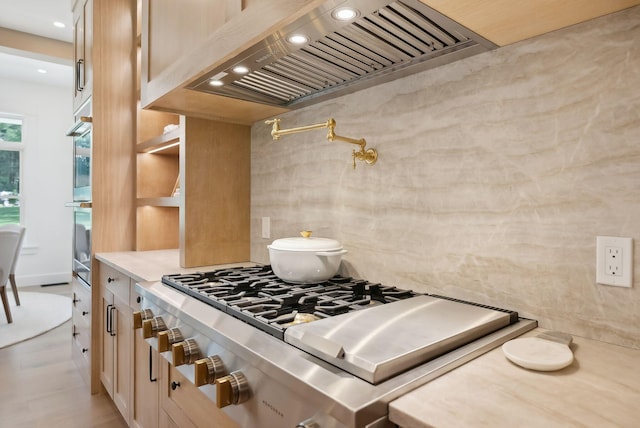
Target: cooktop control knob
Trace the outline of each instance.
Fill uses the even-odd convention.
[[[196,361],[201,358],[202,354],[199,347],[197,343],[194,339],[190,338],[180,342],[172,344],[173,366],[179,366],[185,364],[192,364]]]
[[[134,329],[138,329],[142,327],[143,320],[147,320],[153,318],[153,314],[151,310],[149,309],[144,309],[142,310],[133,312],[133,327]]]
[[[163,352],[171,350],[171,346],[175,343],[178,343],[184,341],[184,338],[181,332],[178,328],[171,328],[171,329],[158,332],[157,335],[157,340],[158,352]]]
[[[223,408],[231,404],[235,405],[243,403],[249,399],[250,391],[247,379],[241,371],[235,371],[226,376],[216,379],[216,404],[218,408]]]
[[[194,366],[194,382],[196,386],[200,386],[208,384],[214,384],[217,379],[228,374],[228,373],[221,358],[217,355],[211,356],[195,361]]]
[[[150,319],[144,320],[142,323],[142,335],[145,339],[157,336],[158,332],[163,331],[168,329],[162,317],[158,316]]]

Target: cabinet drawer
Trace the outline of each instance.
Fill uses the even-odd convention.
[[[100,284],[112,293],[113,293],[115,297],[124,302],[129,302],[130,298],[129,294],[130,292],[130,278],[121,272],[103,263],[100,263]]]
[[[91,382],[90,377],[90,366],[91,350],[90,345],[91,341],[89,324],[81,325],[77,325],[73,322],[71,329],[72,335],[72,343],[71,350],[72,358],[77,367],[79,372],[84,380],[89,386]]]
[[[91,292],[88,287],[80,283],[78,280],[74,279],[72,283],[72,307],[74,311],[78,311],[79,313],[86,312],[90,312],[91,306]]]
[[[196,427],[207,426],[213,426],[223,428],[236,428],[239,426],[221,410],[193,384],[172,366],[168,363],[168,375],[165,381],[166,393],[162,407],[166,410],[170,417],[177,421],[186,416]],[[176,385],[175,389],[172,388],[174,381]]]
[[[74,308],[72,311],[72,324],[78,328],[90,330],[91,322],[91,315],[90,311],[83,309],[82,310]]]
[[[90,325],[82,322],[78,323],[74,321],[72,325],[72,330],[73,344],[81,350],[90,348],[91,341],[90,332]],[[88,352],[85,351],[84,353],[88,360]]]

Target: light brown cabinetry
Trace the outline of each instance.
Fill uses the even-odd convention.
[[[91,292],[88,287],[73,277],[72,282],[72,357],[77,366],[82,377],[88,384],[90,377],[90,357],[93,348],[91,342]]]
[[[137,222],[136,249],[139,251],[178,248],[179,244],[179,209],[180,205],[179,186],[179,147],[182,135],[179,127],[180,117],[174,114],[145,110],[141,110],[138,117],[137,160]]]
[[[241,125],[143,110],[140,114],[139,136],[144,138],[137,146],[138,153],[137,166],[137,250],[180,248],[180,263],[183,268],[245,261],[249,259],[250,201],[250,126]],[[178,123],[177,128],[163,133],[164,126]]]
[[[104,387],[113,400],[125,420],[129,424],[132,399],[132,356],[133,350],[132,311],[129,305],[130,277],[100,262],[101,309],[100,330],[100,378]]]
[[[76,0],[72,5],[74,24],[74,87],[73,91],[74,109],[90,100],[93,120],[92,125],[91,179],[92,189],[92,222],[91,239],[92,247],[90,325],[91,345],[85,353],[90,367],[89,378],[92,393],[99,393],[102,378],[107,383],[120,387],[116,379],[111,379],[108,372],[101,373],[101,359],[105,354],[102,348],[103,342],[109,344],[103,334],[103,312],[109,304],[113,304],[99,277],[99,264],[93,256],[99,252],[134,250],[135,246],[135,151],[133,143],[136,133],[136,100],[135,96],[136,66],[136,2],[131,0]],[[127,311],[114,317],[114,322],[126,322]],[[77,330],[80,334],[74,337],[75,342],[80,343],[83,331]],[[114,400],[125,402],[124,398],[120,401],[120,391],[116,390]],[[81,370],[84,360],[77,358]]]
[[[205,117],[217,120],[246,124],[287,111],[288,110],[184,89],[185,85],[270,33],[320,4],[326,0],[304,0],[293,2],[286,0],[218,0],[212,1],[198,0],[177,3],[170,0],[142,0],[142,46],[141,99],[142,107],[175,112],[189,116]]]
[[[77,0],[73,8],[73,34],[74,56],[74,78],[73,101],[73,110],[75,111],[91,96],[92,78],[92,51],[93,29],[93,0]]]
[[[191,267],[248,261],[250,256],[250,158],[251,134],[249,126],[228,123],[196,118],[183,118],[181,125],[183,143],[180,147],[180,175],[181,195],[180,228],[180,263],[182,267]]]

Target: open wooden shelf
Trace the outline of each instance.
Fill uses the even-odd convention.
[[[154,154],[173,155],[179,155],[179,147],[181,132],[179,127],[170,131],[154,137],[137,144],[136,149],[137,153],[145,153],[154,152]]]
[[[140,207],[145,206],[168,207],[174,207],[179,208],[180,204],[180,198],[176,197],[159,197],[155,198],[137,198],[137,206]]]
[[[136,247],[138,251],[179,248],[179,217],[181,202],[181,197],[173,196],[179,180],[179,155],[182,132],[180,125],[180,116],[176,114],[146,110],[139,110],[137,142],[136,146],[137,158],[137,222]],[[179,127],[164,133],[165,127],[171,123]]]

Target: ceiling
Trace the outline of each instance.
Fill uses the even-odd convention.
[[[71,0],[0,0],[0,27],[4,28],[71,43],[73,34],[72,25]],[[71,86],[73,80],[71,62],[62,65],[59,60],[55,62],[31,52],[21,51],[3,46],[0,40],[0,78],[5,78],[35,83],[67,87]],[[52,24],[56,21],[65,23],[65,28],[58,28]],[[45,74],[37,70],[46,70]]]

